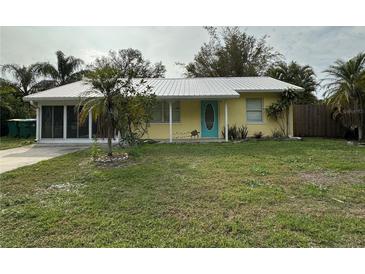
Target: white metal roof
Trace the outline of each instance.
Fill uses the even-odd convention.
[[[213,98],[234,98],[239,97],[239,93],[248,92],[281,92],[287,89],[304,90],[297,86],[268,77],[208,77],[206,78],[155,78],[145,79],[147,84],[151,86],[154,93],[161,99],[176,99]],[[85,91],[90,90],[90,86],[83,81],[80,81],[61,86],[26,96],[23,100],[30,101],[59,100],[74,100],[80,97]]]

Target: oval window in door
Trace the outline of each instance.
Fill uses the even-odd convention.
[[[210,130],[213,128],[214,122],[214,110],[211,104],[207,104],[206,106],[205,113],[205,121],[206,127],[209,131]]]

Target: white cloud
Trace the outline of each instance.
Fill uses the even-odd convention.
[[[90,62],[97,56],[105,54],[111,49],[115,50],[130,47],[140,49],[145,57],[153,62],[163,61],[167,68],[167,77],[182,77],[183,70],[174,63],[179,62],[190,62],[202,44],[208,40],[208,35],[202,27],[1,27],[0,35],[0,64],[8,63],[29,64],[40,61],[46,61],[55,62],[55,52],[60,49],[68,55],[73,55],[81,58],[86,62]],[[267,42],[285,56],[287,61],[295,60],[302,64],[308,64],[313,67],[319,78],[324,78],[323,71],[338,58],[347,59],[365,50],[365,27],[241,27],[248,32],[257,36],[269,35]]]

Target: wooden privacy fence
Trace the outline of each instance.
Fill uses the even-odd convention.
[[[340,138],[344,137],[346,133],[346,129],[337,121],[333,120],[331,116],[331,112],[326,105],[294,105],[293,111],[294,125],[294,136],[305,137],[319,137]]]

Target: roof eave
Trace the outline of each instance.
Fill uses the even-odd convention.
[[[239,94],[233,95],[218,95],[188,96],[157,96],[157,99],[163,99],[167,100],[172,99],[176,100],[177,99],[227,99],[240,98]],[[79,100],[82,98],[80,97],[24,97],[23,100],[27,102],[34,101],[34,102],[47,101],[74,101]]]
[[[33,102],[44,101],[72,101],[79,100],[85,98],[97,98],[97,96],[93,97],[23,97],[23,101],[28,102],[35,101]]]
[[[238,94],[234,94],[230,95],[193,95],[175,96],[157,96],[157,99],[196,99],[227,99],[238,98],[241,96]]]
[[[287,90],[288,89],[266,89],[268,90],[262,89],[249,89],[251,90],[246,89],[244,90],[235,90],[236,92],[241,93],[258,92],[258,93],[273,92],[273,93],[276,92],[283,92]],[[292,88],[292,90],[300,91],[304,91],[304,89],[302,88]]]

